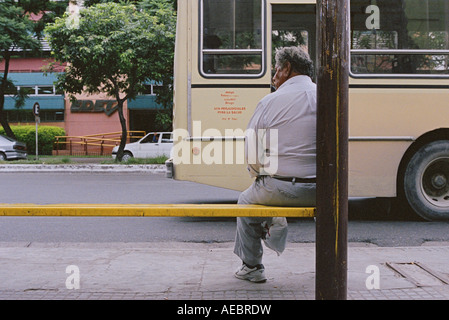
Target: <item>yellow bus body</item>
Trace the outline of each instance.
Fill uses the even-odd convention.
[[[271,49],[272,35],[272,12],[280,5],[314,5],[316,1],[296,0],[263,0],[263,32],[265,36],[263,62],[265,70],[259,77],[205,77],[201,69],[201,0],[178,0],[178,17],[175,60],[174,95],[174,110],[173,129],[183,131],[184,135],[173,142],[179,147],[173,151],[173,178],[241,191],[252,183],[242,158],[244,130],[259,100],[270,92],[272,61]],[[407,153],[421,143],[449,137],[449,75],[408,77],[398,76],[361,76],[351,71],[349,82],[349,197],[396,197],[398,192],[397,183],[401,171],[413,153]],[[315,28],[309,28],[308,33],[310,53],[315,54]],[[310,21],[315,20],[316,16],[310,16]]]

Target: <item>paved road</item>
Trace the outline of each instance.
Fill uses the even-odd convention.
[[[39,204],[58,203],[236,203],[239,192],[188,182],[166,179],[163,174],[121,173],[63,173],[0,173],[0,181],[8,181],[8,187],[1,186],[0,203],[35,203]],[[47,242],[149,242],[163,241],[200,242],[206,243],[234,241],[235,218],[197,218],[163,217],[159,218],[117,217],[0,217],[0,241]],[[426,242],[449,241],[449,222],[425,222],[417,219],[405,220],[388,216],[389,202],[384,199],[351,199],[350,204],[350,219],[348,227],[348,238],[350,242],[372,243],[381,246],[416,246]],[[315,242],[315,222],[310,219],[289,219],[289,242]]]
[[[261,287],[236,280],[232,275],[238,260],[232,252],[235,224],[235,218],[219,218],[65,217],[0,217],[0,234],[1,278],[0,299],[183,299],[229,299],[233,301],[241,299],[314,299],[315,254],[314,243],[316,225],[312,219],[289,219],[289,246],[280,258],[268,249],[265,261],[269,274],[269,281]],[[447,278],[447,244],[449,240],[449,223],[430,223],[415,219],[407,220],[389,216],[389,202],[384,199],[351,199],[350,204],[348,268],[348,299],[447,299],[449,295],[448,286],[415,266],[411,277],[401,277],[385,263],[392,261],[414,266],[419,262]],[[0,203],[20,203],[27,202],[42,203],[198,203],[219,202],[232,203],[237,200],[238,192],[165,179],[163,174],[98,173],[73,173],[0,173]],[[72,275],[67,273],[67,266],[74,266],[80,269],[81,287],[75,290],[67,288],[67,281]],[[379,271],[379,289],[367,290],[367,266],[377,266]],[[415,281],[424,277],[434,282],[416,286]]]
[[[222,203],[237,202],[238,192],[225,189],[210,187],[195,183],[168,179],[162,174],[142,173],[106,172],[102,173],[80,172],[59,172],[55,173],[45,172],[17,173],[19,172],[7,173],[1,172],[0,177],[1,184],[0,203],[24,203],[47,204],[70,203],[107,203],[128,204],[151,203],[213,203],[218,202]],[[3,181],[7,181],[7,185],[3,185]]]

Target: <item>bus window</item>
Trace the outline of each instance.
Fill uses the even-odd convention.
[[[375,2],[368,0],[351,0],[351,28],[352,32],[351,55],[351,71],[353,75],[365,75],[396,76],[400,75],[413,76],[449,76],[449,3],[444,0],[409,0],[393,1],[380,0]]]
[[[312,60],[315,61],[316,55],[316,41],[315,37],[316,29],[316,6],[313,4],[272,4],[272,68],[274,68],[275,49],[288,46],[301,46],[309,55]]]
[[[263,53],[264,35],[262,24],[264,19],[263,12],[262,0],[201,0],[200,54],[200,71],[203,76],[208,77],[233,77],[244,76],[259,77],[263,75],[264,71]]]

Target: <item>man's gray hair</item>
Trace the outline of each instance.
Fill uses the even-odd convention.
[[[292,70],[300,74],[309,76],[312,79],[314,72],[313,62],[310,58],[307,52],[305,52],[301,47],[285,47],[277,49],[275,58],[276,62],[276,66],[281,67],[285,67],[285,65],[288,61],[291,64]]]

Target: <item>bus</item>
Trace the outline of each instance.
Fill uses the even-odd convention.
[[[449,220],[449,0],[350,0],[350,13],[349,138],[349,197],[382,197],[403,199],[417,214],[428,220]],[[177,179],[242,191],[252,183],[243,155],[246,126],[259,100],[273,91],[271,84],[275,49],[281,46],[302,46],[316,62],[316,0],[178,0],[178,16],[175,47],[174,102],[173,120],[174,142],[172,156],[167,163],[167,175]]]

